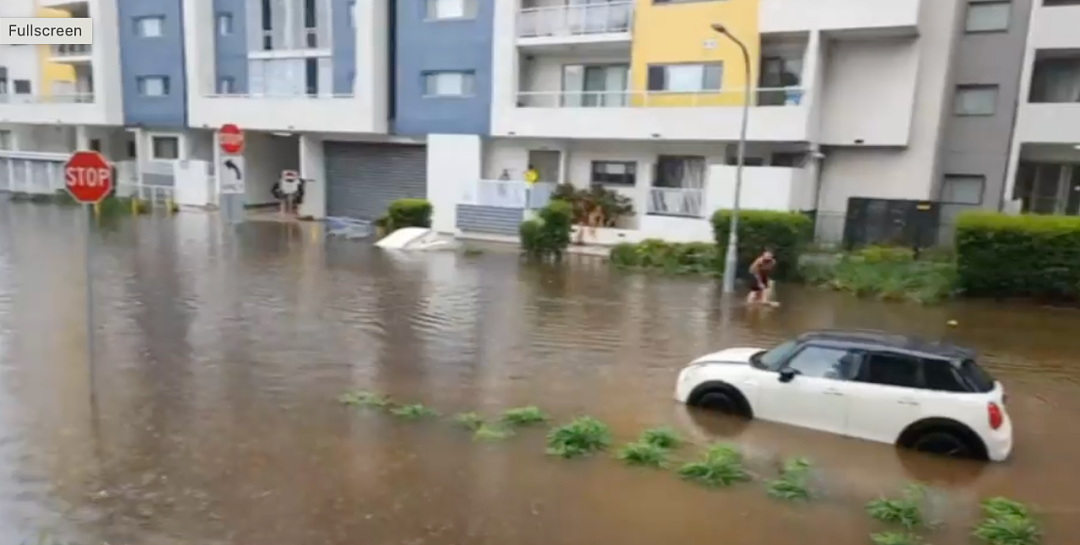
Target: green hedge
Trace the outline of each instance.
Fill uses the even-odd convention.
[[[1025,215],[1017,216],[985,212],[969,212],[957,219],[956,247],[960,288],[968,295],[1004,297],[1028,297],[1054,299],[1080,300],[1080,217]]]
[[[791,278],[797,273],[799,258],[805,248],[813,238],[813,221],[805,214],[798,212],[788,212],[745,210],[740,212],[738,271],[739,276],[746,274],[751,263],[766,248],[772,248],[777,258],[777,267],[774,275],[780,279]],[[715,238],[720,256],[724,256],[727,248],[731,214],[730,210],[720,210],[713,215],[712,221]]]
[[[612,248],[609,260],[615,265],[622,268],[656,269],[671,274],[689,274],[693,273],[715,275],[721,273],[723,265],[714,243],[672,243],[656,239],[650,239],[637,243],[621,243]]]
[[[526,253],[534,257],[541,258],[551,257],[557,259],[562,257],[570,243],[573,225],[573,208],[571,204],[562,200],[552,200],[544,207],[537,211],[537,218],[526,220],[521,223],[519,230],[522,246]]]
[[[869,246],[854,253],[842,255],[835,259],[831,256],[807,260],[800,265],[800,277],[808,283],[854,294],[861,297],[874,297],[885,300],[909,300],[927,304],[939,302],[952,297],[956,292],[957,281],[955,263],[950,259],[935,259],[931,256],[921,256],[917,260],[912,248]]]
[[[424,199],[406,198],[393,201],[389,207],[387,215],[377,220],[376,225],[384,229],[388,233],[398,229],[409,227],[417,227],[430,228],[433,211],[432,203]]]

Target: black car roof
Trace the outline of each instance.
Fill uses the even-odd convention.
[[[974,359],[976,354],[973,350],[949,343],[925,340],[917,337],[874,330],[818,330],[804,333],[797,338],[798,342],[821,341],[855,347],[870,348],[887,348],[893,351],[905,352],[914,356],[943,358],[948,359]]]

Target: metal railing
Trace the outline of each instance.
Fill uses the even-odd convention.
[[[31,194],[53,194],[64,188],[64,181],[63,170],[65,162],[70,158],[70,154],[66,153],[11,151],[0,151],[0,191],[4,191]]]
[[[690,188],[659,188],[655,187],[650,189],[650,194],[648,204],[648,214],[703,218],[704,202],[704,189]]]
[[[254,99],[295,100],[343,99],[351,99],[357,96],[353,93],[342,94],[332,93],[323,93],[311,95],[303,92],[297,93],[219,93],[215,92],[202,95],[207,98],[231,98]]]
[[[761,107],[793,107],[801,104],[804,91],[800,88],[793,87],[776,89],[756,89],[747,97],[744,91],[731,91],[727,90],[695,92],[643,91],[520,91],[517,96],[517,106],[527,108],[617,108],[640,107],[648,108],[657,107],[741,107],[748,97],[751,105]]]
[[[539,7],[522,9],[518,15],[518,37],[547,37],[623,33],[630,33],[633,22],[633,2]]]
[[[88,44],[59,44],[51,46],[51,55],[54,57],[63,57],[88,56],[92,54],[92,46]]]
[[[542,182],[536,183],[531,186],[523,180],[492,180],[482,179],[476,181],[464,192],[461,203],[466,204],[504,208],[523,208],[534,209],[543,207],[548,203],[557,184]]]
[[[6,94],[0,94],[0,104],[55,104],[90,103],[94,103],[94,95],[91,91],[90,93],[77,93],[42,95]]]

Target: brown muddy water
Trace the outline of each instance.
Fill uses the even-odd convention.
[[[563,268],[526,266],[512,251],[492,250],[478,256],[439,253],[393,257],[357,242],[316,242],[297,226],[249,223],[235,232],[200,214],[144,219],[98,236],[94,255],[97,368],[91,382],[84,351],[82,224],[75,211],[28,205],[0,205],[0,543],[17,543],[43,530],[78,543],[181,544],[573,545],[691,543],[838,545],[865,544],[872,525],[862,511],[863,502],[919,479],[940,487],[942,528],[929,536],[934,545],[965,543],[979,497],[1004,494],[1036,505],[1051,544],[1073,543],[1080,533],[1080,312],[976,302],[936,308],[858,301],[843,295],[781,286],[782,309],[723,309],[712,281],[621,274],[595,261],[576,261]],[[769,345],[809,327],[871,327],[949,337],[982,350],[985,364],[1007,385],[1016,430],[1014,458],[1006,464],[982,465],[927,458],[872,444],[762,423],[741,424],[711,415],[692,414],[670,399],[676,371],[692,357],[728,345]],[[720,439],[741,445],[759,470],[779,456],[804,455],[817,463],[824,499],[800,508],[768,500],[760,483],[711,492],[680,481],[669,472],[629,469],[607,456],[569,462],[544,456],[542,429],[496,444],[478,444],[446,422],[405,423],[383,414],[348,410],[334,400],[349,388],[364,388],[426,403],[446,413],[538,404],[561,420],[587,413],[611,423],[619,443],[654,425],[674,425],[699,444]]]

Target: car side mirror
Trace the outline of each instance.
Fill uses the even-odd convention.
[[[783,383],[787,383],[792,381],[798,373],[795,369],[786,368],[779,371],[779,381]]]

